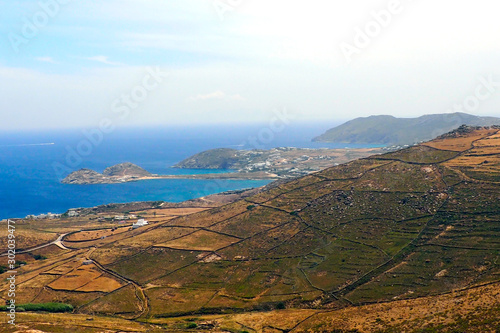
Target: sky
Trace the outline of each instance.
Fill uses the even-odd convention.
[[[266,122],[273,118],[278,110],[286,110],[298,121],[332,122],[378,114],[406,117],[461,111],[478,115],[500,116],[500,35],[499,4],[493,1],[367,0],[346,1],[328,0],[85,0],[0,0],[0,130],[71,128],[96,127],[108,120],[117,126],[136,126]]]

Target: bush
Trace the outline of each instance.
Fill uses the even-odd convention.
[[[198,327],[198,325],[196,323],[192,322],[188,324],[187,324],[186,328],[189,329],[193,329]]]
[[[247,210],[251,210],[256,207],[255,206],[255,205],[248,205],[247,208]]]
[[[0,265],[0,274],[2,274],[8,271],[9,271],[9,267],[5,265]],[[16,261],[15,265],[15,269],[19,268],[21,265],[25,265],[27,263],[24,261],[18,260],[20,261]]]
[[[33,255],[33,258],[36,260],[43,260],[47,259],[47,257],[39,254],[35,254],[37,255]]]
[[[21,308],[26,311],[42,311],[55,313],[60,312],[71,312],[74,310],[73,306],[69,304],[51,302],[49,303],[33,303],[21,304],[16,306],[17,309]],[[0,306],[0,311],[7,311],[7,306]]]

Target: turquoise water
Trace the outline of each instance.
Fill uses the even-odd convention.
[[[262,126],[248,126],[129,129],[119,130],[103,136],[102,141],[84,147],[81,143],[90,140],[79,130],[24,132],[5,132],[0,134],[0,219],[22,217],[29,214],[54,213],[61,213],[76,207],[90,207],[102,204],[157,200],[177,202],[224,191],[263,186],[270,181],[232,180],[223,181],[215,180],[190,180],[176,179],[151,180],[119,184],[87,185],[73,185],[61,184],[60,180],[72,171],[82,168],[89,168],[102,172],[106,167],[123,162],[132,162],[153,173],[162,174],[186,174],[216,172],[228,172],[224,170],[187,170],[171,168],[175,163],[194,154],[207,149],[223,147],[246,149],[254,148],[247,142],[250,136],[258,134]],[[259,148],[269,148],[283,146],[308,147],[314,148],[325,147],[338,148],[346,145],[311,143],[310,139],[325,130],[324,125],[310,125],[290,130],[285,133],[278,133],[270,140],[259,142]],[[68,161],[69,152],[76,151],[79,146],[88,150],[79,149],[86,155],[79,155],[80,160]]]

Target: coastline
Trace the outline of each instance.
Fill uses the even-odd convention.
[[[143,201],[118,202],[101,204],[93,206],[72,207],[63,212],[57,213],[47,212],[36,215],[32,214],[22,217],[12,217],[0,218],[0,223],[4,223],[10,220],[20,221],[21,220],[57,220],[63,218],[72,218],[86,216],[95,213],[103,213],[107,211],[135,211],[161,209],[184,208],[191,208],[195,207],[204,208],[213,208],[215,203],[228,203],[248,195],[258,193],[268,185],[261,185],[263,186],[250,187],[234,190],[226,190],[219,192],[196,197],[179,202],[175,202],[160,200],[153,201],[149,200]]]
[[[279,147],[266,150],[240,150],[225,148],[210,149],[191,156],[172,166],[181,169],[201,169],[222,170],[222,173],[204,173],[165,175],[151,173],[139,166],[129,162],[121,163],[107,168],[101,173],[85,168],[73,172],[64,179],[61,183],[82,185],[99,184],[113,184],[156,179],[238,180],[273,180],[300,177],[330,167],[373,155],[382,153],[382,149],[374,148],[346,149],[333,149],[323,148],[317,149],[286,147]]]
[[[120,177],[112,176],[100,179],[94,182],[89,182],[88,180],[84,180],[71,182],[64,182],[65,184],[74,185],[85,185],[108,184],[116,184],[149,180],[172,179],[184,179],[207,180],[275,180],[283,178],[276,174],[265,172],[251,172],[247,173],[243,172],[236,172],[232,173],[224,173],[202,174],[191,174],[169,175],[132,176],[124,176]]]

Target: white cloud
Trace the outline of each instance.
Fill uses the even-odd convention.
[[[348,66],[338,46],[342,42],[353,43],[356,27],[363,28],[372,18],[371,12],[385,10],[391,0],[361,0],[352,2],[324,0],[302,1],[274,0],[223,1],[234,5],[234,9],[226,12],[222,22],[213,6],[214,0],[167,1],[163,0],[110,0],[100,3],[89,1],[72,2],[70,10],[62,12],[30,45],[31,51],[0,59],[0,87],[6,97],[0,100],[0,112],[4,112],[0,128],[34,126],[66,126],[91,125],[103,117],[113,116],[110,103],[122,94],[130,91],[145,74],[139,66],[165,66],[172,75],[158,91],[152,92],[129,121],[131,125],[185,122],[260,119],[266,120],[265,110],[286,106],[307,113],[307,119],[346,118],[376,114],[391,114],[397,116],[416,116],[426,113],[442,113],[468,95],[478,76],[492,74],[499,81],[498,59],[500,52],[500,20],[496,19],[498,5],[490,0],[478,0],[473,4],[448,0],[439,2],[400,0],[405,7],[355,58]],[[19,9],[15,16],[8,11],[12,22],[0,19],[0,31],[16,31],[24,13]],[[482,115],[498,114],[500,92],[475,112]],[[58,52],[49,54],[59,62],[46,55],[46,44]]]
[[[40,62],[44,62],[53,64],[57,64],[57,63],[52,57],[48,57],[49,56],[45,57],[37,57],[34,59]]]

